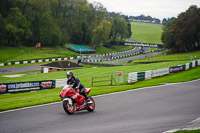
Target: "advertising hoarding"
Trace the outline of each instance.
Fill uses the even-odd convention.
[[[55,80],[49,80],[45,81],[37,81],[23,82],[9,83],[5,83],[0,85],[0,91],[1,95],[3,93],[16,93],[20,92],[33,91],[44,89],[48,89],[55,88]]]

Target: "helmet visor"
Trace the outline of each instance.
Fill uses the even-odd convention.
[[[71,75],[67,75],[67,79],[71,79],[72,76]]]

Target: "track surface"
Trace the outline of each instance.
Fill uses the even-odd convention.
[[[32,108],[15,111],[0,113],[0,132],[3,133],[73,133],[86,133],[90,132],[99,133],[123,133],[127,132],[134,133],[161,133],[168,130],[172,129],[179,128],[186,125],[193,120],[200,116],[200,80],[196,80],[188,83],[172,84],[164,86],[155,87],[151,87],[108,95],[94,97],[96,104],[96,109],[94,112],[90,113],[86,111],[78,112],[73,115],[67,115],[64,111],[62,107],[62,103],[58,103],[46,106]]]
[[[130,57],[121,59],[114,60],[108,61],[104,61],[104,63],[127,63],[132,61],[135,60],[143,59],[147,57],[157,56],[157,55],[161,54],[161,52],[157,52],[155,53],[145,54],[137,56]]]
[[[6,74],[15,73],[29,71],[40,70],[41,69],[40,65],[33,65],[31,66],[16,67],[4,68],[2,68],[0,70],[0,74]]]

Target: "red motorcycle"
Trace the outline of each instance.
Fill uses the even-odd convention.
[[[61,99],[63,102],[63,107],[66,113],[70,114],[74,114],[76,112],[74,111],[88,110],[90,112],[94,111],[95,107],[95,102],[93,98],[91,96],[90,98],[92,102],[91,104],[88,104],[87,101],[86,101],[84,96],[82,96],[79,92],[79,88],[78,90],[74,90],[72,89],[72,85],[65,85],[63,89],[61,90],[60,95]],[[89,94],[91,90],[90,88],[85,88],[86,93]]]

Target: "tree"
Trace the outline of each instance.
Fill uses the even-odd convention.
[[[5,18],[9,15],[10,12],[9,12],[11,8],[15,8],[17,4],[17,0],[0,0],[0,13],[4,19]]]
[[[32,44],[33,45],[38,42],[41,42],[43,46],[51,46],[60,44],[62,35],[61,34],[60,28],[59,28],[57,23],[54,18],[53,20],[51,9],[51,2],[53,1],[41,0],[18,0],[20,1],[19,6],[22,10],[23,8],[23,12],[26,17],[31,23],[32,36],[29,40]]]
[[[166,48],[174,50],[175,48],[176,50],[175,40],[174,35],[175,37],[175,29],[176,28],[172,27],[172,21],[171,23],[167,23],[163,28],[163,32],[164,31],[161,38],[162,42],[165,42],[164,45]]]
[[[169,19],[164,18],[162,21],[162,24],[165,24],[171,22],[176,18],[173,17],[171,18],[167,18]]]
[[[5,26],[6,24],[4,19],[3,18],[1,14],[0,15],[0,23],[1,21],[0,26],[0,46],[4,43],[5,39]]]
[[[82,29],[83,27],[83,38],[84,44],[89,44],[94,45],[94,39],[93,39],[95,35],[92,35],[95,33],[94,30],[99,28],[100,25],[109,19],[108,16],[107,10],[104,8],[102,4],[98,2],[94,2],[94,3],[88,5],[87,8],[85,16],[86,16],[84,22]]]
[[[198,49],[200,49],[200,43],[199,39],[200,31],[200,8],[197,8],[197,6],[190,6],[187,11],[180,14],[179,15],[177,19],[174,19],[171,24],[167,24],[164,29],[164,31],[162,35],[162,40],[166,47],[172,49],[172,51],[177,52],[181,52],[190,51]]]
[[[108,42],[109,40],[110,33],[111,29],[111,22],[107,20],[103,20],[103,21],[100,25],[95,28],[93,32],[92,43],[94,49],[96,49],[96,47],[104,43],[104,42]]]
[[[114,15],[112,21],[111,37],[111,38],[113,41],[116,40],[122,40],[129,36],[127,24],[125,20],[120,18],[120,16],[118,15]]]
[[[19,44],[24,41],[25,41],[30,37],[32,33],[30,29],[30,23],[22,13],[19,9],[20,8],[10,8],[11,12],[8,16],[5,21],[6,21],[5,28],[5,38],[6,38],[9,45],[13,46],[17,46],[17,44]]]
[[[86,45],[94,44],[98,46],[104,42],[111,41],[108,39],[123,39],[126,37],[131,35],[131,26],[129,22],[124,20],[125,16],[121,16],[124,18],[116,17],[110,17],[105,7],[100,3],[95,2],[93,3],[88,3],[87,0],[0,0],[0,21],[1,19],[0,28],[0,43],[11,46],[25,45],[26,46],[34,46],[36,43],[41,42],[43,46],[54,46],[67,43],[85,44]],[[100,36],[101,40],[98,41],[98,33],[102,33]],[[112,26],[112,32],[110,31]]]

